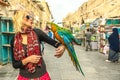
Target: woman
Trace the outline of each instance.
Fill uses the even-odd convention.
[[[109,36],[108,41],[110,46],[108,47],[110,47],[109,50],[108,60],[105,61],[110,62],[118,62],[119,58],[119,38],[118,29],[117,28],[113,28],[113,33]]]
[[[17,11],[14,16],[13,18],[15,34],[14,38],[11,41],[12,58],[12,63],[13,67],[17,69],[18,68],[20,69],[19,72],[18,78],[16,79],[21,80],[51,80],[49,75],[47,71],[46,70],[46,66],[43,59],[41,54],[40,45],[39,45],[41,41],[44,41],[49,44],[55,47],[56,47],[56,52],[55,56],[58,58],[62,56],[64,51],[65,51],[65,47],[58,42],[48,37],[42,30],[38,29],[33,29],[32,25],[33,23],[33,14],[30,13],[32,12],[26,11]]]

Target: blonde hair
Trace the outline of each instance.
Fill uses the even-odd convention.
[[[21,32],[21,27],[24,25],[22,23],[24,15],[27,13],[30,13],[30,11],[24,10],[18,10],[20,11],[16,11],[13,17],[13,24],[15,33],[20,32]],[[33,27],[33,26],[32,25],[32,27]]]

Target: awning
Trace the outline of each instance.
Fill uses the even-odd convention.
[[[101,18],[97,18],[90,24],[93,25],[95,27],[97,27],[101,24],[102,20]]]
[[[80,26],[80,30],[85,30],[86,26],[87,25],[83,24]]]
[[[118,18],[114,19],[114,18],[110,19],[106,19],[106,21],[105,25],[120,25],[120,19]]]

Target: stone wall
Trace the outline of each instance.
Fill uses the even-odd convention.
[[[15,10],[20,10],[24,9],[33,11],[35,16],[35,26],[41,27],[43,29],[45,26],[47,21],[50,21],[52,17],[52,15],[49,9],[49,7],[45,0],[8,0],[9,4],[10,5],[5,5],[4,3],[4,6],[1,2],[0,5],[0,16],[5,17],[12,17]]]
[[[64,22],[68,21],[71,17],[72,19],[71,23],[72,22],[76,22],[80,24],[81,24],[82,20],[82,17],[84,21],[87,22],[91,22],[97,18],[101,17],[105,18],[116,17],[120,17],[120,1],[118,0],[88,0],[88,2],[83,3],[79,8],[78,10],[74,12],[71,16],[68,17],[67,15],[66,18],[63,19]]]

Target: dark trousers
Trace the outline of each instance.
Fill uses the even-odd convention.
[[[90,40],[86,40],[86,51],[88,51],[88,49],[92,50],[91,45],[91,41]]]
[[[110,48],[108,56],[108,60],[113,61],[114,62],[119,60],[119,52],[116,52],[111,49]]]

